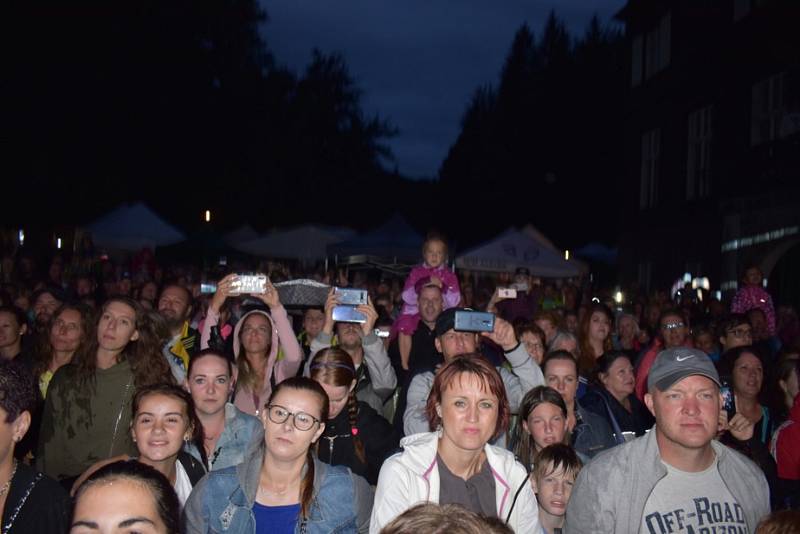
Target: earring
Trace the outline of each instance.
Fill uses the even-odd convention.
[[[437,437],[440,438],[443,436],[443,428],[440,422],[437,426],[436,433],[437,433]]]

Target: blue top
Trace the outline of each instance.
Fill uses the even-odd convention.
[[[265,506],[257,502],[253,503],[253,512],[255,517],[256,527],[256,534],[294,534],[301,507],[299,503],[291,505],[279,506]]]

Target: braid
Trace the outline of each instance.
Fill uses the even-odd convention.
[[[315,469],[314,458],[311,448],[308,449],[306,463],[306,472],[301,483],[301,519],[304,520],[308,518],[309,512],[313,497]]]
[[[355,393],[354,391],[350,391],[348,401],[349,423],[353,433],[352,437],[354,449],[356,456],[361,463],[366,465],[367,464],[365,452],[363,443],[358,434],[357,424],[358,406]]]

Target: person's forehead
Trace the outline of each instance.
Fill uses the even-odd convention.
[[[263,315],[259,313],[255,313],[248,316],[243,326],[258,326],[269,323],[268,322],[267,318]]]
[[[36,302],[37,304],[42,303],[46,303],[59,302],[51,293],[46,291],[42,293],[37,297]]]
[[[171,286],[164,289],[161,294],[162,299],[166,298],[171,299],[178,299],[185,302],[188,300],[187,294],[187,290],[181,287],[175,286]]]
[[[229,375],[229,369],[227,364],[221,357],[214,355],[207,355],[192,363],[192,370],[189,376],[198,376],[202,375],[215,376]]]
[[[70,309],[66,309],[57,316],[57,320],[60,320],[64,322],[79,322],[81,318],[80,313],[76,310]]]
[[[279,405],[293,412],[303,411],[312,415],[318,416],[321,411],[321,400],[319,396],[310,391],[283,387],[271,400],[272,405]]]
[[[420,292],[419,299],[428,299],[433,300],[441,298],[441,290],[436,286],[425,286]]]
[[[702,375],[690,375],[683,378],[675,383],[665,391],[665,393],[671,390],[691,390],[714,389],[718,389],[717,385],[714,381],[707,377]]]
[[[663,317],[661,321],[661,326],[668,324],[674,323],[683,322],[683,317],[674,314],[670,314]]]
[[[573,375],[574,377],[577,373],[577,365],[573,360],[554,359],[547,362],[544,369],[545,374]]]
[[[131,318],[135,317],[135,310],[130,306],[122,302],[116,301],[112,301],[106,305],[105,310],[106,312],[110,312],[118,316],[123,316]]]
[[[471,372],[461,372],[452,378],[443,390],[443,396],[449,395],[456,396],[475,396],[483,398],[497,398],[491,391],[485,379]]]
[[[442,337],[450,338],[458,336],[468,338],[473,338],[477,335],[475,332],[461,331],[456,330],[451,328],[444,333]]]
[[[313,319],[324,318],[324,313],[322,310],[314,309],[307,309],[304,314],[304,318],[309,319]]]

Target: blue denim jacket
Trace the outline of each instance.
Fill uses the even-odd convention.
[[[251,448],[244,463],[236,467],[231,467],[211,472],[196,485],[184,509],[185,533],[190,534],[254,534],[256,530],[255,518],[252,510],[258,488],[264,452],[263,442]],[[319,461],[314,458],[314,493],[308,520],[304,523],[299,522],[294,532],[312,534],[368,532],[372,505],[373,493],[365,479],[351,473],[348,468],[341,466],[330,466]]]
[[[612,430],[606,420],[580,406],[579,402],[575,400],[575,405],[576,415],[579,419],[578,423],[573,430],[571,438],[573,448],[579,453],[584,455],[589,458],[592,458],[600,452],[613,447],[617,444],[614,438]]]
[[[208,459],[209,463],[206,467],[209,471],[222,469],[240,464],[244,461],[245,454],[250,444],[253,439],[263,439],[263,425],[258,418],[243,412],[228,402],[225,407],[225,426],[216,444],[216,450]],[[202,461],[198,450],[192,442],[186,442],[183,449],[199,461]]]

